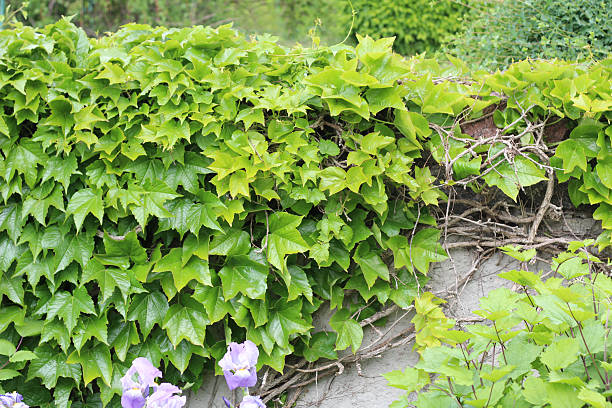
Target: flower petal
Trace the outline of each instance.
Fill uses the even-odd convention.
[[[163,376],[162,375],[161,371],[154,367],[152,363],[146,358],[142,357],[138,357],[132,361],[132,368],[134,368],[139,375],[140,381],[143,385],[153,386],[155,383],[155,378]]]
[[[121,404],[123,408],[140,408],[144,407],[146,401],[144,396],[139,388],[132,388],[124,391],[121,398]]]
[[[240,408],[266,408],[266,406],[263,402],[259,396],[254,396],[248,395],[243,398],[243,399],[239,407]]]

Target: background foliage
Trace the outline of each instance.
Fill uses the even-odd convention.
[[[355,19],[354,32],[363,35],[369,35],[374,38],[395,37],[394,50],[402,55],[411,55],[424,52],[434,53],[441,45],[460,33],[476,10],[486,7],[484,2],[471,0],[465,2],[449,0],[434,1],[430,0],[383,0],[379,1],[359,0],[353,0],[352,4],[357,14]],[[350,7],[345,6],[345,13],[350,16]],[[350,25],[350,20],[345,20]]]
[[[612,0],[578,0],[574,1],[552,0],[523,0],[517,1],[505,0],[492,2],[486,11],[473,16],[466,26],[465,32],[452,41],[450,48],[453,53],[471,64],[488,68],[506,67],[512,62],[527,58],[557,58],[566,60],[603,59],[612,53]]]
[[[111,35],[92,40],[66,19],[38,30],[24,26],[0,32],[0,193],[3,199],[0,208],[0,322],[3,389],[23,392],[29,405],[66,407],[118,402],[119,379],[133,358],[140,355],[163,367],[168,381],[200,385],[204,367],[212,368],[225,351],[227,341],[248,338],[262,349],[260,363],[282,371],[286,355],[295,354],[311,361],[335,357],[338,350],[359,349],[363,334],[360,322],[389,303],[408,308],[432,263],[446,258],[431,211],[446,196],[441,187],[461,184],[476,191],[497,187],[515,201],[524,188],[557,175],[585,182],[576,188],[601,209],[597,216],[608,231],[600,240],[600,247],[608,246],[612,198],[610,60],[591,66],[545,62],[516,64],[504,73],[467,75],[467,68],[458,60],[446,68],[423,58],[407,60],[391,52],[392,39],[358,38],[359,45],[287,50],[265,36],[249,41],[228,27],[169,29],[132,24]],[[556,151],[559,164],[552,167],[536,153],[547,150],[542,129],[563,117],[576,148]],[[497,126],[494,138],[479,138],[462,133],[461,122],[493,114]],[[312,334],[312,314],[321,307],[335,309],[329,336]]]
[[[256,33],[260,34],[267,33],[279,36],[285,44],[298,41],[310,43],[309,30],[318,25],[318,35],[324,43],[331,44],[341,41],[349,30],[350,22],[350,11],[344,15],[345,0],[309,0],[305,1],[287,0],[263,0],[253,1],[235,0],[231,1],[217,0],[194,0],[177,2],[169,0],[138,0],[129,2],[108,0],[32,0],[26,8],[27,16],[23,21],[30,25],[40,27],[56,21],[63,16],[75,15],[74,23],[84,29],[89,36],[97,36],[112,31],[116,31],[120,26],[131,22],[170,27],[182,27],[203,24],[216,26],[232,22],[236,28],[248,34]],[[14,10],[23,4],[23,0],[8,0],[7,4]]]
[[[463,18],[484,6],[484,0],[471,0],[466,3],[450,0],[387,1],[375,2],[364,0],[349,1],[345,0],[270,0],[248,1],[195,0],[176,2],[168,0],[138,0],[129,2],[108,0],[31,0],[27,8],[28,16],[25,20],[30,25],[41,26],[55,21],[63,16],[76,15],[74,22],[81,27],[91,36],[117,30],[121,25],[132,22],[170,27],[181,27],[202,24],[217,25],[233,21],[236,28],[246,33],[268,33],[279,36],[285,44],[297,41],[310,45],[309,31],[316,26],[318,36],[322,44],[334,44],[343,40],[350,30],[353,10],[355,11],[355,22],[350,40],[355,43],[357,33],[378,38],[396,36],[395,51],[407,55],[426,51],[433,52],[443,43],[459,32],[470,18]],[[22,4],[22,0],[8,0],[8,4],[15,10]]]

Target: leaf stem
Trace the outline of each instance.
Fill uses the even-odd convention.
[[[581,324],[575,317],[568,302],[565,302],[572,317],[574,321],[576,321],[579,332],[586,349],[598,374],[603,384],[605,384],[606,390],[610,390],[610,385],[605,381],[597,365],[594,357],[590,350],[583,333]]]

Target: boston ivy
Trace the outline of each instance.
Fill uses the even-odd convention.
[[[391,51],[392,39],[359,38],[359,46],[287,50],[268,37],[246,40],[229,27],[170,29],[131,24],[108,36],[93,40],[65,19],[41,29],[20,26],[0,32],[0,274],[0,324],[2,365],[0,387],[27,395],[29,405],[66,407],[118,403],[122,377],[135,357],[143,357],[163,368],[168,381],[200,385],[204,367],[214,368],[231,340],[251,339],[261,350],[259,363],[282,371],[286,356],[295,353],[311,360],[334,357],[336,350],[360,347],[363,333],[357,320],[369,317],[389,301],[406,308],[417,293],[416,277],[427,273],[430,263],[446,259],[430,208],[446,197],[440,186],[471,178],[470,187],[481,188],[481,180],[515,198],[521,188],[547,178],[537,159],[527,154],[505,162],[504,146],[472,146],[478,141],[460,133],[450,141],[437,131],[452,128],[460,117],[479,118],[485,108],[498,107],[500,129],[513,131],[543,116],[568,117],[574,130],[569,138],[584,149],[587,163],[558,152],[558,159],[569,165],[559,173],[585,183],[574,189],[602,208],[596,217],[604,219],[612,202],[608,180],[610,141],[610,59],[590,67],[544,62],[518,64],[505,73],[475,73],[472,80],[441,80],[467,77],[461,62],[442,67],[432,60],[406,60]],[[336,309],[330,334],[312,334],[312,314],[323,306]],[[430,156],[441,164],[450,164],[451,178],[439,179],[432,173]],[[537,106],[520,117],[521,106]],[[520,142],[527,146],[534,140],[527,137]]]

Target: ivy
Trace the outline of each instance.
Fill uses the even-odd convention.
[[[203,367],[215,368],[228,340],[250,339],[261,349],[260,363],[282,372],[287,355],[298,355],[311,361],[336,356],[336,351],[360,348],[363,320],[391,304],[407,309],[424,284],[431,263],[446,259],[434,213],[452,186],[462,185],[477,190],[498,188],[515,200],[525,188],[543,181],[567,181],[573,202],[598,205],[595,215],[606,229],[598,241],[600,248],[610,244],[609,205],[610,110],[610,60],[591,66],[546,62],[521,62],[503,73],[468,75],[460,61],[446,66],[421,58],[407,60],[392,52],[392,40],[359,37],[359,46],[287,50],[265,36],[249,41],[227,26],[169,29],[133,24],[100,39],[90,39],[65,18],[40,30],[18,25],[0,32],[0,210],[0,331],[3,339],[21,347],[15,354],[0,354],[2,390],[17,390],[41,406],[102,403],[118,406],[121,377],[134,357],[146,357],[179,384],[201,385]],[[585,153],[584,160],[566,156],[570,145],[551,158],[554,145],[541,142],[547,121],[567,121],[570,137]],[[495,110],[495,136],[478,138],[465,133],[460,126],[489,117],[486,110]],[[313,313],[326,308],[333,310],[330,333],[313,335]]]

